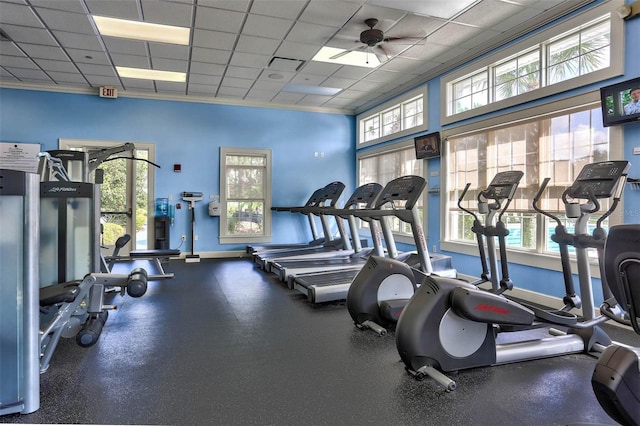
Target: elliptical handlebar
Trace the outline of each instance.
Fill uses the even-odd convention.
[[[558,226],[562,226],[562,223],[558,217],[550,213],[545,211],[539,206],[539,202],[551,178],[546,177],[543,181],[540,187],[533,200],[532,205],[535,211],[543,215],[548,217],[556,222]],[[564,197],[564,193],[563,196]]]
[[[465,186],[458,200],[457,204],[460,209],[466,213],[467,213],[474,217],[475,220],[479,220],[476,214],[462,206],[462,202],[472,183],[468,182]]]

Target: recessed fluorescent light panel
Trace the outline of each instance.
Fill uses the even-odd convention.
[[[189,45],[190,29],[188,28],[157,24],[113,18],[98,16],[92,16],[101,35],[164,43],[184,45]]]
[[[352,51],[335,59],[331,59],[332,57],[341,53],[345,52],[345,49],[335,48],[325,46],[313,57],[313,61],[327,62],[337,64],[374,68],[378,67],[381,63],[375,54],[370,52]]]
[[[341,88],[337,88],[318,86],[299,84],[286,84],[282,90],[284,92],[302,93],[305,94],[317,95],[332,96],[338,93],[343,90]]]
[[[186,73],[154,70],[124,67],[115,66],[120,78],[129,78],[176,82],[186,82]]]

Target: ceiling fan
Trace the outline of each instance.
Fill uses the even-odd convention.
[[[386,61],[389,56],[384,47],[387,44],[401,44],[408,45],[417,44],[424,40],[424,35],[417,36],[385,37],[383,30],[373,28],[378,24],[379,20],[375,18],[369,18],[363,22],[370,28],[360,33],[360,38],[356,41],[364,44],[347,50],[330,57],[330,59],[337,59],[353,51],[363,51],[370,49],[378,58],[382,62]]]

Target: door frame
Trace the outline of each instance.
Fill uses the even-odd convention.
[[[120,145],[129,142],[133,143],[136,149],[147,150],[148,154],[148,160],[155,164],[155,144],[150,142],[115,141],[109,140],[101,140],[79,139],[59,138],[59,149],[64,150],[82,148],[83,150],[101,148],[107,148]],[[153,219],[155,212],[155,167],[151,166],[148,169],[148,183],[147,206],[147,248],[153,241],[154,228]],[[136,249],[135,225],[133,221],[135,221],[136,205],[135,200],[128,197],[128,202],[131,203],[132,212],[132,225],[131,236],[132,240],[131,249]],[[129,195],[135,198],[135,193]],[[127,253],[130,250],[125,249]]]

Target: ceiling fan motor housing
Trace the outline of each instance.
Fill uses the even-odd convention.
[[[369,46],[374,46],[379,42],[383,41],[384,37],[383,31],[376,29],[370,29],[363,31],[360,35],[360,41],[365,44]]]

